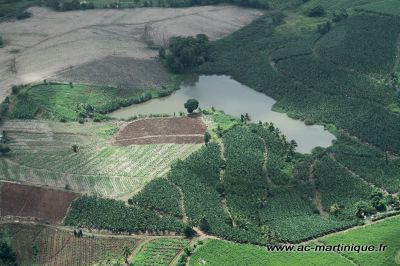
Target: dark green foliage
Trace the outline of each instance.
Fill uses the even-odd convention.
[[[389,74],[393,67],[395,60],[395,54],[397,42],[397,38],[400,33],[400,17],[381,16],[368,14],[361,14],[349,18],[335,26],[330,33],[325,36],[317,43],[318,53],[322,58],[340,65],[365,73],[376,73],[381,75],[385,75]]]
[[[348,217],[349,218],[353,217],[354,213],[354,204],[359,201],[368,199],[369,196],[372,191],[371,187],[364,183],[360,178],[353,175],[352,174],[329,157],[324,156],[316,163],[315,170],[315,174],[317,179],[316,184],[322,196],[322,204],[327,211],[332,205],[336,203],[343,207],[343,210],[341,214],[344,218]]]
[[[178,216],[182,216],[181,210],[179,206],[180,196],[179,192],[175,186],[169,181],[165,179],[155,179],[147,185],[137,194],[130,200],[129,204],[136,204],[147,208],[165,212],[172,215]]]
[[[26,19],[31,17],[32,15],[31,13],[27,11],[23,11],[23,12],[17,15],[17,19],[20,20]]]
[[[323,35],[328,33],[331,29],[332,27],[332,23],[329,21],[326,22],[321,24],[319,24],[317,25],[317,29],[319,33]]]
[[[221,74],[229,74],[236,80],[270,96],[277,100],[275,107],[309,123],[328,123],[333,124],[339,129],[343,129],[365,141],[375,144],[385,150],[400,151],[400,139],[397,134],[400,130],[400,118],[386,108],[395,98],[395,90],[382,84],[372,81],[363,75],[337,68],[325,60],[311,56],[294,56],[301,54],[312,54],[311,48],[319,34],[306,32],[301,36],[274,32],[274,27],[270,19],[266,16],[259,19],[229,36],[212,44],[210,50],[210,61],[202,65],[198,70],[204,73]],[[287,58],[284,53],[288,52],[289,56],[287,60],[277,61],[274,67],[266,60],[275,51],[280,51],[279,58]],[[340,23],[348,23],[349,18]],[[331,35],[329,32],[322,40]],[[336,40],[344,40],[343,37]],[[362,45],[370,43],[366,41]],[[358,52],[362,54],[362,49]]]
[[[142,208],[137,206],[126,206],[124,202],[110,199],[104,199],[93,197],[84,196],[74,201],[70,211],[65,219],[65,224],[67,225],[90,228],[103,229],[109,230],[115,232],[143,232],[148,231],[154,233],[158,233],[164,231],[182,233],[184,229],[184,227],[182,223],[176,219],[168,216],[161,217],[154,212]]]
[[[0,36],[0,48],[2,48],[4,44],[4,42],[2,36]]]
[[[94,2],[81,2],[77,0],[68,1],[60,0],[45,0],[44,2],[46,6],[47,6],[57,11],[62,11],[81,10],[92,9],[95,7],[93,3]]]
[[[22,93],[18,95],[16,99],[16,103],[12,110],[10,115],[12,118],[25,119],[32,119],[35,117],[38,110],[39,109],[36,102],[26,93]]]
[[[348,14],[346,10],[344,9],[341,10],[337,12],[336,10],[333,14],[333,18],[332,21],[336,23],[344,19],[348,18]]]
[[[317,6],[313,8],[308,11],[307,12],[307,16],[312,17],[320,17],[325,15],[325,10],[323,6]]]
[[[203,34],[199,34],[194,37],[182,37],[180,36],[176,37],[172,37],[169,42],[167,50],[161,47],[159,53],[160,57],[164,62],[168,69],[175,73],[181,73],[201,64],[208,61],[209,57],[208,53],[209,41],[207,36]]]
[[[4,156],[6,154],[10,152],[11,150],[8,145],[2,144],[0,144],[0,154]]]
[[[360,218],[363,218],[365,214],[365,216],[372,214],[376,212],[375,208],[369,202],[365,201],[360,201],[355,204],[355,215]]]
[[[33,0],[16,0],[10,1],[2,0],[4,1],[0,1],[0,21],[1,21],[15,17],[22,14],[28,7],[39,4],[40,2],[41,1]]]
[[[3,232],[1,235],[0,233],[0,265],[9,266],[16,266],[18,265],[17,261],[17,257],[15,252],[14,252],[9,244],[6,239],[6,237]]]
[[[208,144],[211,138],[211,136],[209,132],[205,132],[204,136],[204,140],[205,144]]]
[[[197,109],[199,105],[199,102],[195,99],[188,99],[184,105],[184,107],[188,110],[186,111],[190,114],[194,112],[193,111]]]
[[[196,234],[196,233],[190,226],[186,226],[184,230],[184,233],[185,237],[190,238],[194,237]]]
[[[369,182],[392,193],[400,192],[400,181],[399,177],[400,169],[400,158],[394,158],[386,161],[386,155],[377,149],[360,143],[346,136],[341,136],[338,141],[335,142],[334,146],[329,149],[335,153],[335,159],[356,173]]]

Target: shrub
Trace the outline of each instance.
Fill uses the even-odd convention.
[[[317,6],[313,8],[306,12],[307,16],[312,17],[320,17],[325,15],[325,9],[321,6]]]
[[[31,17],[32,15],[30,12],[26,11],[23,12],[17,15],[17,19],[20,20],[26,19]]]

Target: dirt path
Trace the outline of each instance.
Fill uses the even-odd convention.
[[[229,209],[227,204],[227,200],[225,195],[220,196],[222,197],[221,202],[223,210],[227,213],[231,221],[233,227],[236,227],[236,223]],[[225,156],[225,149],[223,141],[221,140],[219,147],[220,147],[220,156],[223,161],[226,161]],[[220,168],[219,179],[220,177],[220,183],[223,184],[224,184],[225,169]]]
[[[314,160],[312,164],[310,165],[309,178],[309,182],[312,184],[314,192],[314,196],[312,201],[319,211],[320,215],[325,217],[328,216],[328,213],[324,210],[321,199],[321,195],[319,190],[316,186],[315,181],[316,181],[315,170],[315,166],[317,162],[317,160]]]
[[[178,191],[180,195],[179,206],[181,210],[182,214],[182,221],[185,223],[189,222],[188,221],[188,217],[186,213],[184,195],[183,190],[176,184],[170,180],[168,178],[168,180]]]
[[[267,145],[265,141],[262,137],[259,137],[262,142],[263,142],[264,148],[263,160],[262,169],[269,187],[273,188],[276,187],[276,186],[268,174],[267,168],[268,156],[268,150]]]
[[[333,153],[328,153],[329,157],[334,161],[341,167],[347,171],[353,176],[359,179],[364,183],[372,188],[380,190],[384,195],[392,195],[392,194],[385,190],[371,183],[353,171],[345,165],[338,161]]]
[[[396,42],[396,43],[395,62],[391,72],[388,77],[390,80],[394,74],[399,70],[400,62],[400,34],[399,34],[397,39]],[[399,92],[400,91],[400,87],[398,86],[396,86],[396,90]]]

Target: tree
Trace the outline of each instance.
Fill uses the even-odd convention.
[[[245,122],[247,122],[251,121],[250,115],[247,113],[245,113]]]
[[[129,247],[125,245],[123,248],[123,254],[125,261],[126,264],[128,264],[128,259],[131,253],[131,251]]]
[[[205,132],[204,136],[204,140],[205,144],[208,144],[211,138],[211,136],[209,132]]]
[[[74,153],[77,153],[79,149],[79,146],[75,144],[74,143],[71,147]]]
[[[11,150],[8,145],[2,144],[0,144],[0,152],[2,156],[3,154],[3,156],[10,152]]]
[[[376,212],[374,207],[368,202],[364,201],[360,201],[355,204],[355,215],[360,218],[362,218],[365,216]]]
[[[330,208],[330,213],[331,213],[335,215],[337,215],[341,209],[339,204],[338,203],[334,203]]]
[[[188,99],[184,105],[184,106],[187,110],[188,114],[193,113],[193,111],[197,109],[199,105],[199,102],[195,99]]]
[[[321,6],[317,6],[311,9],[307,12],[307,16],[312,17],[320,17],[325,15],[325,9]]]
[[[201,230],[205,232],[209,232],[210,228],[210,225],[206,218],[203,217],[200,222],[200,226],[199,224]]]
[[[16,254],[5,240],[1,238],[0,241],[0,265],[15,266],[19,265],[18,264],[17,262],[17,258]]]
[[[184,230],[185,237],[187,238],[191,238],[196,235],[196,233],[190,226],[186,226]]]

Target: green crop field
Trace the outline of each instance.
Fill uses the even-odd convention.
[[[74,121],[88,117],[92,118],[98,114],[105,114],[121,107],[141,102],[164,95],[167,95],[176,89],[176,82],[172,82],[171,85],[162,89],[156,88],[124,88],[104,87],[91,85],[69,84],[58,84],[48,83],[20,88],[17,95],[11,98],[11,102],[15,102],[10,114],[10,118],[25,119],[31,119],[39,116],[52,119],[68,121]]]
[[[170,265],[171,261],[177,254],[181,250],[188,244],[188,240],[182,239],[155,239],[157,240],[152,240],[147,243],[142,247],[137,255],[133,258],[132,264],[136,266],[153,265]]]
[[[161,144],[133,145],[125,147],[110,145],[109,141],[112,135],[118,128],[118,123],[114,122],[85,124],[71,124],[39,122],[31,122],[27,123],[10,123],[10,127],[5,126],[5,131],[9,128],[14,131],[9,133],[11,153],[5,158],[0,158],[0,179],[5,180],[23,182],[62,188],[67,187],[72,190],[80,192],[89,192],[93,194],[109,197],[115,197],[140,190],[148,181],[166,174],[171,166],[176,160],[185,158],[201,146],[197,144]],[[25,128],[33,128],[38,127],[36,133],[27,133]],[[79,149],[77,153],[72,152],[72,145],[78,145]]]
[[[181,37],[159,53],[165,62],[144,63],[148,59],[128,61],[123,55],[110,63],[108,58],[72,68],[63,78],[84,82],[87,73],[104,71],[111,66],[115,84],[102,85],[104,79],[99,74],[96,85],[44,82],[11,87],[11,93],[0,106],[1,119],[0,180],[50,187],[78,192],[79,196],[71,205],[62,225],[50,225],[41,231],[7,227],[18,241],[8,238],[20,261],[43,262],[54,252],[60,255],[52,265],[121,264],[121,245],[128,245],[132,248],[126,258],[131,265],[322,265],[400,265],[400,217],[390,217],[400,212],[400,0],[219,0],[213,1],[197,0],[98,0],[83,2],[68,0],[51,0],[41,3],[58,11],[94,8],[179,7],[226,4],[256,8],[266,11],[240,29],[224,37],[209,36],[210,41],[200,47],[190,38]],[[277,126],[268,121],[252,121],[246,114],[238,119],[224,113],[229,110],[195,110],[207,126],[204,144],[176,144],[166,143],[120,146],[115,133],[127,123],[110,118],[107,114],[119,108],[167,95],[177,89],[186,72],[203,75],[225,75],[276,100],[271,110],[286,114],[317,130],[326,129],[336,137],[329,147],[316,147],[307,154],[296,152],[297,143],[287,138]],[[289,246],[353,244],[387,245],[385,252],[269,252],[265,246],[273,243]],[[14,17],[34,1],[0,1],[0,19]],[[94,23],[96,30],[124,29],[137,42],[143,41],[135,29],[142,24],[130,24],[122,18],[109,27]],[[168,73],[161,63],[181,69],[186,65],[196,66],[177,76]],[[186,36],[184,23],[173,25],[179,16],[165,22],[168,28]],[[121,87],[123,75],[132,84],[148,84],[145,80],[155,78],[154,86]],[[24,80],[22,54],[15,59],[18,66],[14,80]],[[71,229],[81,229],[94,234],[76,238],[71,235]],[[41,250],[38,257],[34,257],[29,246],[36,240]],[[10,40],[4,39],[2,54],[11,53]],[[119,236],[118,241],[98,237],[102,233]],[[153,17],[151,22],[163,24],[164,17]],[[110,20],[120,11],[105,11]],[[113,252],[107,257],[104,250],[108,244]],[[27,234],[28,244],[23,241],[20,231]],[[199,11],[195,15],[202,19],[209,19]],[[135,64],[140,64],[140,71],[133,73]],[[154,66],[158,71],[145,75]],[[197,12],[196,7],[181,12]],[[202,56],[191,53],[201,49]],[[144,133],[141,138],[149,137],[153,133]],[[156,55],[156,51],[147,50],[148,54]],[[138,126],[137,130],[152,132]],[[5,31],[4,36],[15,33]]]
[[[383,1],[370,1],[371,3],[360,6],[359,9],[362,10],[379,14],[391,15],[398,16],[400,15],[400,1],[398,0],[387,0]]]
[[[322,253],[314,252],[268,252],[266,248],[249,245],[237,244],[216,240],[208,240],[203,246],[199,246],[190,259],[190,265],[294,265],[363,265],[367,266],[371,265],[398,265],[398,256],[400,245],[399,239],[395,236],[399,234],[400,224],[400,219],[397,217],[358,229],[340,233],[330,236],[323,237],[316,242],[306,243],[312,245],[318,244],[333,245],[341,244],[344,245],[371,245],[378,246],[382,244],[389,246],[384,252],[349,252],[341,254],[334,252],[326,252]]]

